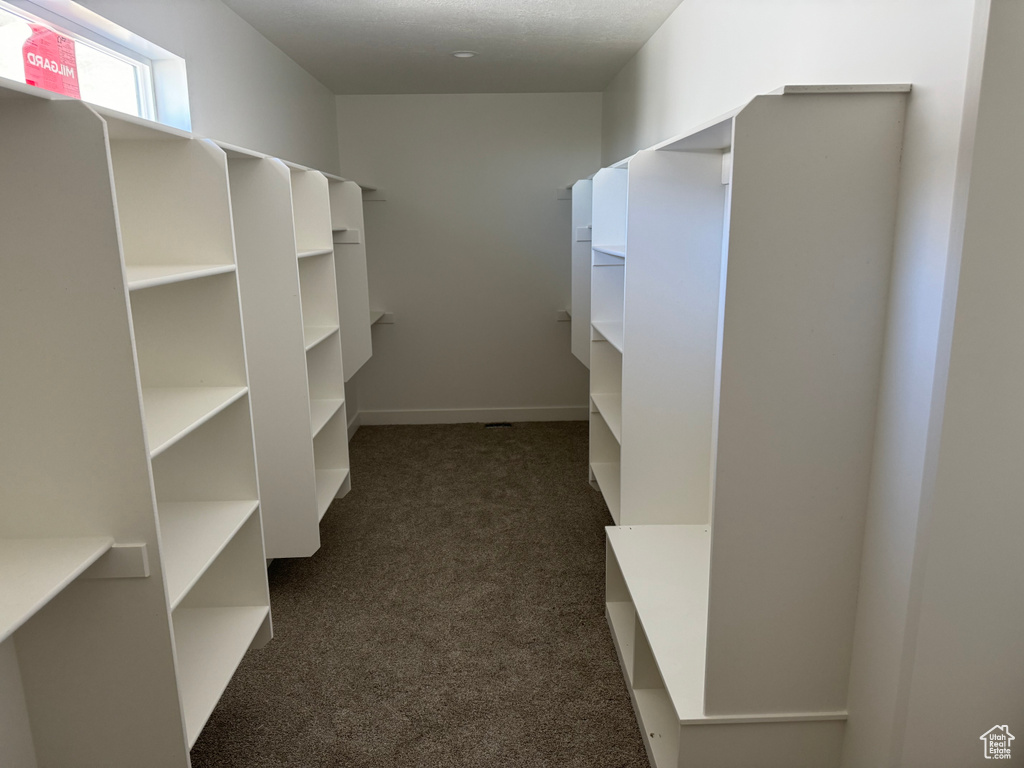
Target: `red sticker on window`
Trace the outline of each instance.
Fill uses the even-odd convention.
[[[23,54],[26,83],[49,91],[80,99],[80,93],[74,40],[59,34],[41,25],[31,24],[32,34],[23,45]]]

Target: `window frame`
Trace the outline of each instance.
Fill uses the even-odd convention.
[[[185,131],[192,131],[185,60],[103,17],[71,0],[0,0],[0,9],[7,10],[29,21],[38,21],[86,46],[99,50],[136,68],[137,96],[142,119],[156,122]]]

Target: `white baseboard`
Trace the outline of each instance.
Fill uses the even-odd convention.
[[[356,413],[349,419],[348,426],[348,439],[350,442],[361,425],[362,423],[362,413]]]
[[[355,420],[360,424],[371,425],[409,425],[475,423],[551,421],[585,421],[589,419],[589,408],[585,405],[580,406],[464,409],[385,410],[360,411]],[[350,435],[354,431],[350,428]]]

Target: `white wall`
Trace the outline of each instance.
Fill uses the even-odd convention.
[[[1024,80],[1024,5],[1017,0],[993,0],[979,5],[977,44],[978,65],[970,80],[980,83],[976,124],[966,126],[964,143],[974,151],[962,164],[961,176],[967,183],[962,255],[953,274],[955,309],[933,501],[924,525],[915,577],[919,599],[913,643],[906,670],[905,737],[898,763],[909,768],[954,768],[985,764],[979,737],[993,726],[1007,724],[1014,735],[1012,764],[1021,764],[1024,740],[1024,571],[1021,544],[1024,540],[1024,342],[1024,259],[1020,258],[1024,241],[1024,151],[1018,138],[1024,114],[1021,84]]]
[[[686,0],[613,81],[604,95],[603,161],[611,163],[642,147],[700,124],[760,93],[791,83],[909,82],[915,85],[908,106],[886,355],[876,436],[873,482],[865,537],[844,766],[870,768],[899,764],[904,741],[909,680],[907,660],[917,593],[912,577],[923,529],[918,529],[934,467],[940,410],[933,410],[933,394],[942,390],[944,349],[948,347],[948,323],[943,322],[947,267],[958,257],[958,245],[949,235],[958,226],[957,171],[975,1],[969,0]]]
[[[570,352],[570,323],[556,323],[556,311],[568,308],[570,300],[570,200],[557,200],[556,191],[597,170],[600,158],[601,94],[475,94],[463,95],[343,96],[336,98],[343,172],[378,186],[387,200],[365,204],[371,307],[395,313],[396,323],[373,328],[373,356],[355,378],[363,423],[519,420],[586,416],[588,372]]]
[[[329,172],[338,172],[334,95],[219,0],[78,0],[80,4],[174,53],[186,59],[193,129],[197,134],[249,148]]]

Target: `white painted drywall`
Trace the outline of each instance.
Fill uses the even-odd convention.
[[[1024,114],[1021,85],[1024,80],[1024,5],[1017,0],[995,0],[979,4],[977,46],[979,91],[976,125],[968,125],[964,144],[974,152],[963,161],[961,174],[967,181],[962,257],[955,273],[955,309],[933,501],[922,529],[915,580],[919,593],[919,608],[909,653],[904,707],[905,738],[895,763],[908,768],[954,768],[986,764],[980,736],[994,726],[1007,724],[1015,737],[1010,764],[1020,764],[1024,748],[1024,591],[1024,558],[1020,552],[1024,536],[1024,342],[1024,260],[1020,259],[1024,236],[1024,150],[1018,137]]]
[[[387,202],[368,202],[364,208],[372,308],[394,313],[396,324],[373,327],[373,356],[356,376],[362,423],[397,423],[586,417],[588,373],[570,352],[570,322],[556,322],[556,312],[570,307],[570,200],[559,200],[556,192],[597,170],[600,158],[600,93],[559,94],[340,96],[337,103],[343,173],[378,186]]]
[[[919,518],[927,476],[937,366],[941,346],[947,265],[958,249],[949,236],[956,222],[955,188],[975,0],[686,0],[604,92],[603,162],[613,162],[640,148],[700,124],[760,93],[791,83],[910,82],[915,88],[909,99],[885,357],[849,696],[850,715],[843,762],[849,768],[889,766],[901,747],[904,733],[897,711],[904,696],[905,651]]]
[[[336,130],[333,94],[218,0],[79,0],[80,4],[160,46],[186,59],[193,129],[195,133],[334,173],[338,172]]]

